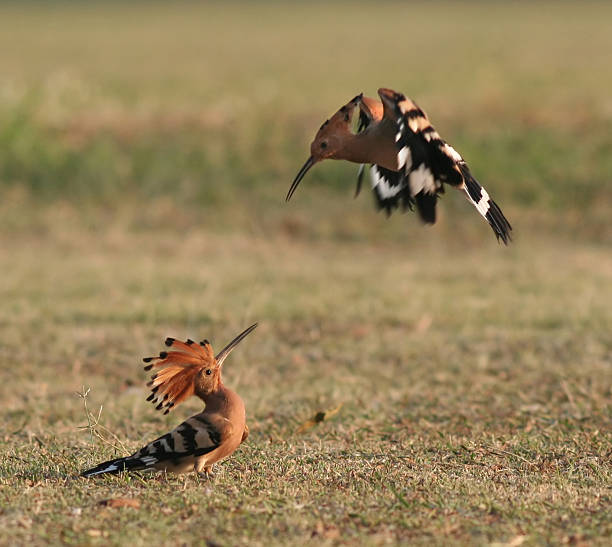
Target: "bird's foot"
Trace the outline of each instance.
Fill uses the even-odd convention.
[[[203,479],[210,480],[214,479],[216,474],[212,472],[212,467],[206,467],[201,471],[197,471],[198,476]]]

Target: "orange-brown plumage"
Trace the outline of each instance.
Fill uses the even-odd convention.
[[[203,411],[189,418],[169,432],[159,437],[131,455],[106,461],[80,474],[85,477],[134,471],[153,470],[176,473],[196,472],[208,475],[212,472],[212,466],[231,455],[249,435],[244,402],[238,394],[225,386],[222,381],[222,364],[229,354],[258,324],[254,324],[237,336],[215,356],[208,342],[204,341],[198,346],[191,341],[180,342],[170,338],[166,340],[166,346],[174,347],[174,351],[160,353],[159,357],[146,358],[147,369],[157,366],[162,368],[152,379],[153,392],[150,398],[159,397],[161,401],[157,408],[166,407],[166,411],[192,394],[202,399],[206,405]]]
[[[146,399],[156,405],[156,410],[164,410],[165,415],[176,406],[195,394],[204,401],[207,394],[219,388],[221,381],[221,364],[233,348],[257,326],[255,324],[235,338],[216,357],[208,340],[204,340],[198,344],[191,340],[183,342],[172,338],[167,338],[164,343],[174,351],[161,351],[158,357],[147,357],[143,359],[148,364],[144,367],[146,371],[155,368],[162,368],[153,375],[147,384],[151,389],[151,394]]]
[[[464,192],[467,198],[490,225],[497,238],[506,244],[510,241],[512,228],[499,207],[472,175],[465,161],[457,151],[441,138],[422,109],[413,101],[402,94],[386,88],[379,88],[378,93],[380,100],[358,95],[342,107],[320,126],[310,146],[310,155],[292,182],[286,197],[287,202],[291,198],[306,173],[318,162],[329,159],[344,160],[360,164],[357,181],[356,196],[359,192],[366,163],[370,165],[370,176],[377,207],[389,213],[396,208],[412,209],[415,204],[423,222],[434,223],[436,219],[436,204],[446,185],[454,187]],[[354,112],[359,109],[359,122],[356,133],[351,130],[351,122]]]

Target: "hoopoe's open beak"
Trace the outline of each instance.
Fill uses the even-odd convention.
[[[311,167],[316,163],[314,157],[310,156],[300,170],[292,183],[290,188],[286,197],[286,201],[289,201],[297,188],[302,179]]]
[[[258,322],[249,327],[237,336],[225,347],[217,354],[215,358],[219,367],[223,362],[235,347],[258,326]]]

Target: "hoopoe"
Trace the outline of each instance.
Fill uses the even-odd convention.
[[[81,476],[88,477],[101,474],[152,469],[176,473],[194,472],[209,475],[215,463],[230,456],[248,436],[244,404],[239,395],[225,386],[222,381],[222,365],[229,354],[258,324],[254,324],[237,336],[215,356],[209,342],[205,339],[199,345],[190,340],[184,343],[169,337],[164,343],[175,350],[161,352],[159,357],[144,359],[150,364],[144,368],[165,367],[152,378],[153,391],[163,402],[156,408],[161,409],[164,404],[166,412],[190,396],[195,395],[205,402],[204,411],[191,417],[170,432],[158,438],[130,456],[106,461],[89,470],[82,472]]]
[[[396,208],[412,209],[415,204],[422,220],[426,223],[434,223],[436,218],[436,203],[446,184],[464,191],[468,199],[489,223],[497,238],[508,244],[512,227],[498,206],[472,175],[466,163],[457,151],[442,139],[431,124],[426,114],[413,101],[390,89],[381,88],[377,91],[381,101],[359,95],[346,104],[321,126],[311,145],[311,155],[299,171],[288,192],[286,200],[290,199],[307,171],[318,162],[327,159],[342,159],[361,164],[359,168],[356,197],[359,193],[365,164],[370,164],[370,178],[378,209],[385,209],[388,215]],[[358,106],[360,111],[357,132],[353,134],[351,127],[353,112]]]

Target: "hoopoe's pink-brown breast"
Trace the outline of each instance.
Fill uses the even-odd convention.
[[[206,417],[214,426],[216,431],[218,431],[221,439],[220,445],[214,450],[202,457],[205,466],[209,466],[230,456],[238,447],[241,443],[246,424],[246,413],[244,403],[238,394],[224,387],[225,396],[218,409],[211,408],[210,414],[206,409],[204,413]]]
[[[222,385],[220,391],[207,399],[207,408],[202,412],[189,418],[171,432],[143,448],[137,456],[141,461],[151,457],[160,460],[152,465],[156,469],[174,473],[200,472],[231,455],[240,445],[246,424],[245,407],[241,397]]]
[[[393,171],[398,171],[398,165],[397,150],[395,146],[395,129],[388,121],[384,119],[380,121],[372,124],[365,132],[355,135],[347,142],[343,152],[343,159],[357,163],[361,163],[376,164]]]

